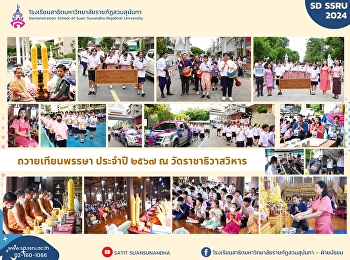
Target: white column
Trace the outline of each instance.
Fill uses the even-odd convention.
[[[26,55],[25,50],[25,38],[23,37],[21,37],[22,52],[22,54],[23,58],[22,56],[21,59],[23,62],[22,64],[21,62],[22,66],[25,60],[25,53]]]
[[[20,43],[20,37],[16,37],[16,53],[17,59],[16,63],[18,64],[22,64],[21,62],[21,58]]]

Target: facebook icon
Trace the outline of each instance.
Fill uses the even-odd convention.
[[[207,247],[204,247],[201,251],[202,256],[205,257],[209,257],[211,254],[211,249]]]

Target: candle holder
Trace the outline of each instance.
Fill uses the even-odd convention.
[[[133,230],[137,230],[137,226],[136,223],[131,223],[130,225],[130,229]]]

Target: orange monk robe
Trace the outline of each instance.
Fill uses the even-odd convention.
[[[47,208],[46,200],[42,198],[41,200],[40,197],[37,201],[37,203],[39,206],[40,211],[45,215],[47,215],[43,212],[45,211],[49,214],[50,214],[50,210],[49,212]]]
[[[250,234],[257,234],[259,233],[258,230],[259,217],[253,214],[249,216],[248,221],[248,229]],[[252,221],[255,220],[255,223]],[[250,224],[252,225],[249,225]]]
[[[8,210],[8,223],[9,227],[12,232],[17,234],[24,233],[25,230],[18,224],[12,212],[12,210]],[[21,221],[24,225],[29,226],[29,225],[26,219],[25,210],[22,204],[19,204],[19,217]]]
[[[28,205],[29,203],[30,211],[30,217],[33,217],[31,218],[36,219],[42,223],[43,222],[45,222],[45,218],[41,215],[37,213],[34,207],[34,202],[31,200],[27,201]],[[39,209],[37,204],[36,204],[38,212],[39,210],[40,212],[40,206]]]
[[[9,209],[7,207],[3,207],[3,223],[7,225],[7,227],[9,222],[8,221],[8,213]]]
[[[51,214],[51,213],[53,209],[51,206],[50,201],[45,199],[44,198],[45,203],[45,207],[44,205],[46,211]]]
[[[150,216],[149,222],[152,224],[164,226],[166,225],[166,217],[164,213],[162,212],[155,212],[153,216]]]
[[[29,204],[30,200],[27,200],[26,203],[25,208],[25,212],[26,216],[28,216],[32,218],[34,220],[35,220],[35,217],[31,213],[30,202]],[[32,230],[34,227],[34,221],[33,221],[27,220],[27,222],[29,225]]]

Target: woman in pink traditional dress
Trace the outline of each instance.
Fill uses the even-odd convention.
[[[320,88],[323,92],[323,97],[327,96],[326,95],[327,90],[330,90],[330,79],[331,67],[329,67],[326,60],[323,60],[323,63],[321,68],[320,69]]]
[[[10,90],[12,93],[12,97],[11,101],[30,102],[36,101],[35,100],[29,93],[26,87],[26,83],[23,77],[22,76],[22,67],[20,67],[20,65],[15,66],[13,69],[15,77],[10,81]]]
[[[332,70],[332,80],[333,84],[332,91],[334,95],[333,97],[334,99],[338,99],[338,97],[341,93],[341,85],[343,74],[343,66],[342,68],[339,64],[339,60],[335,60],[335,65]]]
[[[315,185],[315,190],[316,198],[313,204],[310,209],[305,212],[299,213],[294,216],[294,220],[301,221],[299,220],[306,219],[315,218],[315,234],[333,234],[334,232],[331,220],[331,216],[333,212],[332,206],[330,198],[328,194],[327,185],[323,180],[318,180]]]
[[[29,121],[26,116],[26,111],[24,108],[20,108],[17,119],[14,119],[13,123],[11,124],[10,129],[11,130],[13,129],[16,136],[16,143],[17,143],[19,147],[38,147],[38,143],[33,139],[31,137],[30,129],[30,125]]]
[[[268,96],[272,96],[272,90],[274,86],[274,73],[271,64],[268,64],[267,67],[264,72],[264,81],[266,85],[268,93]]]

